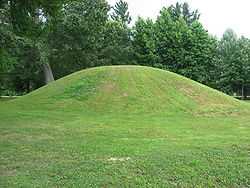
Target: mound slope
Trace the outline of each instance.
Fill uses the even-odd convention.
[[[149,113],[176,114],[200,114],[223,113],[230,113],[237,112],[246,107],[243,103],[233,98],[213,89],[181,76],[170,72],[148,67],[136,66],[110,66],[108,67],[101,67],[84,70],[65,77],[57,81],[39,89],[17,100],[9,102],[22,108],[35,109],[42,109],[72,111],[87,113],[101,113],[99,114],[112,113],[122,114]],[[29,107],[26,106],[28,102]]]

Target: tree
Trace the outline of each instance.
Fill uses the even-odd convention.
[[[155,66],[172,71],[192,79],[211,86],[213,84],[214,75],[213,70],[215,66],[214,60],[216,56],[216,40],[212,38],[198,21],[193,21],[189,25],[182,15],[174,18],[170,8],[163,8],[155,23],[149,20],[145,21],[142,19],[137,20],[134,31],[133,43],[137,60],[139,64]]]
[[[164,8],[161,13],[156,22],[156,42],[157,52],[160,58],[160,63],[170,70],[202,83],[209,85],[212,79],[210,73],[210,72],[214,67],[213,63],[215,55],[216,41],[212,39],[207,32],[199,22],[195,21],[190,25],[185,21],[183,17],[179,17],[179,19],[173,19],[169,10]]]
[[[157,62],[159,62],[159,58],[157,54],[156,53],[156,46],[155,39],[156,41],[155,34],[155,27],[154,23],[151,19],[143,20],[145,19],[139,17],[135,24],[133,28],[133,46],[134,50],[135,58],[138,64],[142,65],[146,65],[158,67],[163,67]]]
[[[239,50],[238,54],[239,58],[240,66],[238,69],[239,73],[240,73],[238,79],[237,79],[240,85],[241,83],[241,94],[244,100],[245,99],[247,98],[247,93],[246,91],[247,87],[245,86],[249,86],[250,82],[250,40],[244,37],[241,37],[238,41],[238,50]]]
[[[132,20],[132,19],[128,10],[128,3],[122,0],[120,0],[120,1],[116,3],[114,7],[112,7],[112,8],[114,12],[111,14],[111,18],[115,21],[120,22],[125,26],[127,26]]]
[[[9,74],[13,71],[14,67],[17,63],[17,59],[16,56],[18,51],[17,50],[17,41],[18,41],[16,36],[13,32],[13,28],[10,19],[9,7],[7,3],[8,2],[0,1],[0,94],[7,94],[7,92],[9,92],[10,88],[13,88],[12,83],[10,80],[11,78],[7,75]]]
[[[10,8],[9,4],[7,3],[5,4],[1,4],[0,23],[1,21],[0,30],[0,77],[1,75],[0,84],[0,89],[2,90],[2,94],[10,94],[14,93],[14,94],[25,91],[28,92],[32,89],[32,80],[35,80],[37,73],[39,69],[38,64],[35,63],[39,54],[35,48],[32,47],[33,43],[30,43],[30,40],[25,37],[19,36],[16,34],[11,21]]]
[[[215,87],[215,83],[216,75],[215,73],[217,65],[216,53],[217,43],[216,39],[208,34],[208,32],[203,28],[202,24],[197,21],[194,21],[190,26],[191,35],[191,39],[189,45],[187,42],[185,48],[190,59],[190,61],[185,61],[191,63],[184,66],[186,66],[186,67],[183,73],[180,73],[192,79],[200,82],[201,83],[208,85],[212,87]]]
[[[131,19],[131,18],[128,11],[128,4],[124,1],[120,0],[122,1],[117,2],[115,6],[116,7],[112,7],[113,12],[111,12],[111,19],[105,24],[103,34],[103,39],[100,51],[101,52],[99,58],[101,60],[101,64],[104,65],[130,64],[134,64],[133,55],[132,43],[131,38],[131,30],[128,25],[130,23]]]
[[[52,72],[48,59],[49,51],[47,43],[47,37],[49,30],[49,25],[52,18],[56,16],[62,5],[63,1],[57,0],[52,2],[48,0],[38,0],[40,1],[32,0],[26,0],[22,1],[16,0],[10,0],[6,1],[10,8],[9,8],[11,20],[11,25],[12,23],[14,33],[18,36],[25,38],[26,42],[28,40],[32,47],[37,49],[39,53],[34,63],[40,64],[43,68],[45,78],[45,82],[47,83],[54,80]],[[35,50],[36,49],[28,48],[31,50]]]
[[[184,66],[183,62],[190,61],[190,59],[187,59],[186,52],[187,52],[184,47],[187,46],[188,48],[190,41],[191,43],[191,33],[188,27],[185,22],[182,18],[178,19],[177,21],[173,19],[172,18],[168,10],[169,9],[163,8],[160,13],[160,15],[157,19],[155,25],[155,38],[156,52],[158,55],[160,59],[159,63],[163,65],[163,67],[170,70],[174,72],[180,73]]]
[[[50,42],[49,44],[53,52],[50,57],[51,61],[53,62],[52,66],[55,68],[55,72],[57,77],[61,77],[81,69],[89,67],[98,66],[100,62],[98,59],[103,41],[105,36],[103,34],[105,25],[108,19],[108,15],[109,7],[105,0],[98,0],[94,1],[88,0],[84,0],[80,1],[73,1],[66,4],[61,12],[61,16],[57,18],[57,22],[53,28],[49,36]]]
[[[104,39],[101,46],[100,51],[101,52],[99,58],[102,62],[101,64],[104,65],[109,65],[128,64],[134,64],[133,55],[133,51],[131,39],[131,33],[129,28],[125,28],[123,24],[122,23],[117,21],[109,20],[106,24],[104,29],[103,36]]]
[[[172,4],[169,8],[168,6],[168,11],[173,19],[176,20],[180,19],[178,18],[183,18],[186,22],[189,26],[190,25],[194,22],[199,20],[200,16],[200,14],[198,10],[191,11],[189,4],[186,2],[182,4],[181,5],[178,1],[175,6],[173,5]]]
[[[219,83],[222,90],[230,94],[235,92],[242,95],[243,99],[246,98],[246,86],[250,84],[250,40],[244,37],[238,38],[234,31],[231,29],[225,30],[225,32],[219,44],[218,52],[220,60],[220,76]]]
[[[15,47],[16,40],[16,36],[14,35],[12,26],[10,23],[9,7],[8,7],[6,3],[1,2],[0,7],[0,60],[1,64],[0,65],[0,72],[4,72],[2,71],[7,70],[14,64],[15,60],[16,59],[12,57],[13,50]]]
[[[224,34],[222,38],[219,43],[218,48],[218,57],[220,60],[219,68],[220,66],[219,86],[223,91],[228,93],[231,94],[233,93],[233,88],[237,81],[234,79],[238,77],[239,74],[238,69],[239,63],[239,58],[237,57],[237,53],[238,49],[237,44],[238,39],[236,33],[231,29],[227,29]]]

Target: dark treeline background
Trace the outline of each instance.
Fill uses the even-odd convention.
[[[19,95],[27,93],[52,81],[79,70],[95,66],[132,64],[156,67],[172,71],[232,95],[234,94],[246,97],[248,93],[247,89],[250,82],[250,40],[244,37],[238,38],[232,29],[227,29],[220,40],[210,35],[199,21],[200,13],[196,10],[191,10],[187,3],[174,5],[162,8],[156,20],[138,18],[131,27],[131,18],[126,1],[119,1],[113,8],[104,0],[31,0],[0,0],[0,95]]]

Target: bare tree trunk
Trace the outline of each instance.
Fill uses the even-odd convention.
[[[245,99],[244,86],[242,83],[242,100],[244,100]]]
[[[31,83],[31,81],[29,79],[26,84],[26,89],[28,93],[32,90]]]
[[[55,80],[54,79],[54,78],[51,67],[50,66],[48,63],[42,65],[43,67],[44,76],[45,80],[45,84],[47,84]]]

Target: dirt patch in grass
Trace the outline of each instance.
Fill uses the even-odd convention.
[[[118,158],[116,157],[112,157],[108,159],[108,161],[115,162],[123,162],[131,160],[131,158],[129,157]]]
[[[201,105],[203,105],[207,103],[206,96],[203,96],[205,95],[200,93],[202,92],[197,91],[190,87],[183,87],[179,88],[179,90],[180,92],[185,94],[187,96],[191,98],[197,103]]]
[[[114,91],[116,88],[115,84],[113,83],[105,83],[100,86],[100,90],[106,93],[110,93]]]
[[[17,175],[16,174],[16,169],[8,169],[0,168],[0,176],[5,177],[9,177]]]

